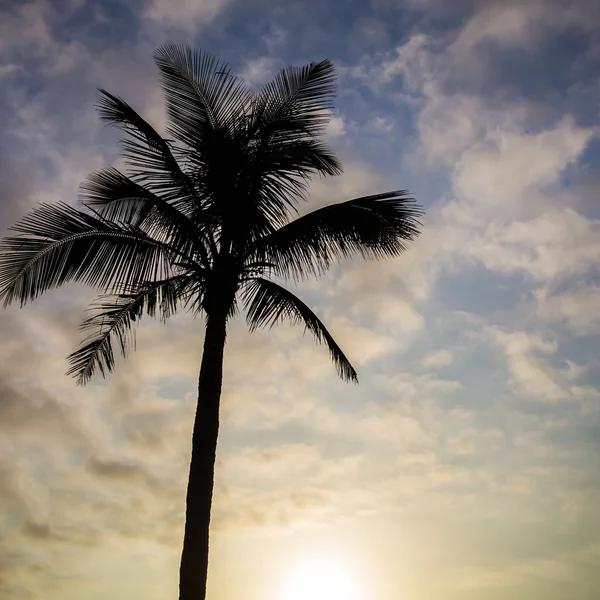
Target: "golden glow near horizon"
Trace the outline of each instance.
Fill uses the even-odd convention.
[[[284,577],[281,587],[281,592],[278,597],[283,600],[367,600],[365,587],[358,574],[349,567],[332,558],[324,559],[314,559],[303,562],[301,558],[297,564],[292,565]]]

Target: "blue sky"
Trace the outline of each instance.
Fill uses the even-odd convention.
[[[346,166],[344,176],[314,182],[307,208],[389,189],[408,188],[427,209],[423,234],[402,258],[384,263],[345,262],[319,281],[304,283],[298,292],[312,304],[359,369],[360,387],[339,383],[325,351],[287,326],[249,336],[242,321],[232,323],[228,342],[210,581],[211,598],[292,599],[285,586],[312,561],[335,564],[355,593],[349,600],[538,600],[590,600],[600,595],[600,481],[597,474],[600,455],[600,137],[600,18],[592,0],[467,1],[419,0],[323,1],[145,0],[4,2],[0,10],[0,231],[40,201],[77,202],[78,185],[88,172],[119,160],[115,133],[102,128],[93,112],[95,89],[102,87],[125,98],[160,129],[164,113],[151,52],[163,42],[191,43],[219,56],[255,86],[265,82],[281,67],[330,57],[338,70],[338,97],[327,136]],[[175,596],[191,424],[202,341],[201,324],[182,314],[167,325],[144,322],[138,333],[138,351],[109,378],[81,390],[63,374],[91,291],[73,287],[51,293],[30,307],[0,312],[0,600],[162,597]]]

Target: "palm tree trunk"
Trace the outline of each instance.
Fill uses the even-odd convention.
[[[226,333],[226,314],[211,313],[207,318],[206,329],[198,388],[198,401],[193,432],[190,471],[187,491],[185,533],[180,568],[180,585],[179,600],[205,600],[208,569],[209,532],[219,420],[219,409],[222,386],[223,362]]]

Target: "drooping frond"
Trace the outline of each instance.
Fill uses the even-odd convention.
[[[124,155],[128,165],[131,169],[134,180],[167,200],[176,202],[179,208],[188,212],[198,209],[199,200],[192,181],[179,165],[170,146],[146,120],[121,98],[101,89],[97,104],[97,108],[100,118],[108,124],[119,127],[129,135],[130,139],[123,140]]]
[[[106,290],[114,286],[118,287],[163,278],[169,272],[173,254],[168,246],[151,239],[141,231],[104,220],[71,207],[63,203],[53,205],[41,204],[10,229],[23,235],[4,238],[0,243],[0,298],[4,299],[5,306],[16,300],[22,305],[37,298],[41,293],[70,281],[80,281],[90,286]]]
[[[342,203],[323,207],[292,221],[271,234],[257,241],[248,252],[249,261],[265,261],[274,264],[273,273],[280,276],[298,279],[308,276],[321,274],[341,259],[358,255],[368,259],[374,259],[398,256],[406,249],[406,244],[418,235],[422,211],[403,190],[358,198]]]
[[[328,59],[301,67],[287,67],[281,70],[273,80],[265,85],[256,97],[253,107],[253,127],[257,128],[265,138],[275,141],[292,141],[322,134],[331,116],[332,102],[335,91],[335,72],[333,64]]]
[[[182,275],[142,285],[124,294],[99,297],[88,309],[95,313],[81,324],[80,329],[85,331],[94,330],[68,358],[71,366],[67,373],[76,377],[78,385],[86,384],[98,371],[104,377],[107,372],[112,372],[115,362],[113,339],[117,340],[121,354],[125,357],[129,349],[135,347],[135,330],[133,326],[145,313],[152,317],[158,316],[164,321],[175,312],[185,287],[191,282],[189,276]]]
[[[284,288],[269,280],[259,277],[249,281],[245,289],[243,298],[247,313],[247,322],[251,331],[259,327],[272,326],[287,317],[293,324],[300,323],[313,334],[319,343],[325,343],[340,376],[343,380],[358,382],[356,371],[324,325],[311,309],[296,296]]]
[[[157,49],[154,55],[155,62],[160,71],[162,87],[165,95],[169,133],[178,140],[193,148],[197,148],[205,145],[207,132],[222,129],[229,131],[235,130],[246,113],[252,95],[242,80],[230,75],[230,67],[207,53],[185,46],[167,44]]]
[[[205,244],[207,225],[196,223],[172,204],[129,178],[116,169],[110,167],[91,174],[80,188],[83,203],[93,209],[108,221],[125,224],[143,231],[154,239],[169,244],[178,249],[180,253],[196,258],[197,254],[202,265],[207,269],[210,263],[209,252]]]

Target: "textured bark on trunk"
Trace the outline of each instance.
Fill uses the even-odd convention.
[[[179,600],[204,600],[206,595],[209,549],[209,529],[214,479],[214,472],[219,424],[219,409],[222,386],[223,362],[226,333],[226,314],[213,314],[207,317],[205,338],[199,378],[198,401],[193,431],[190,469],[186,502],[186,517],[184,538],[180,569],[180,583]]]

